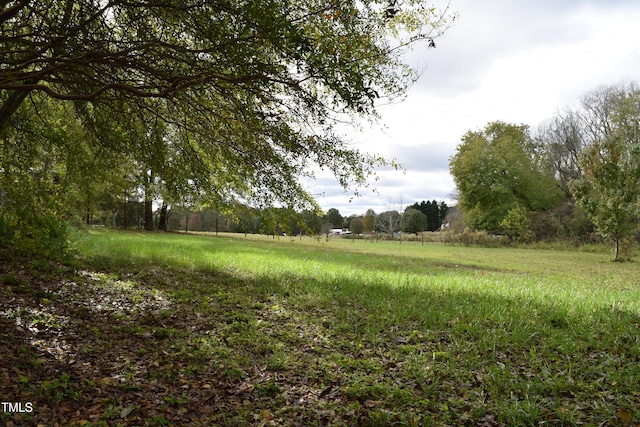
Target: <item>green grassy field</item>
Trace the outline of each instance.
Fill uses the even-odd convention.
[[[5,273],[4,302],[20,288],[37,292],[34,309],[10,312],[3,306],[1,319],[49,325],[32,334],[41,342],[16,350],[17,379],[12,387],[18,397],[35,400],[31,421],[38,421],[43,405],[64,425],[74,423],[88,425],[452,425],[487,426],[510,425],[564,425],[623,426],[640,424],[640,264],[611,262],[609,253],[449,246],[438,243],[381,242],[251,237],[228,235],[213,236],[103,231],[81,235],[76,246],[81,257],[74,271],[32,264],[24,271],[51,278],[33,285],[24,274]],[[53,374],[46,362],[53,347],[57,370]],[[7,418],[20,425],[22,417]],[[46,332],[58,333],[56,342]]]

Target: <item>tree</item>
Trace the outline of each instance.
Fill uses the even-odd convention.
[[[15,0],[5,2],[0,18],[4,46],[0,79],[0,90],[10,91],[1,110],[3,120],[9,119],[30,91],[37,90],[57,99],[92,101],[105,94],[118,94],[130,99],[151,98],[172,99],[187,92],[210,87],[221,89],[234,85],[269,85],[293,89],[306,97],[320,80],[349,107],[369,109],[378,89],[401,89],[402,79],[388,80],[388,73],[400,64],[401,53],[415,40],[427,42],[439,35],[443,22],[439,12],[424,8],[419,1],[403,1],[402,12],[393,17],[384,14],[387,1],[342,2],[333,5],[318,1],[255,1],[250,3],[161,0],[153,3],[116,1],[107,2],[59,0],[28,1]],[[376,71],[368,69],[376,64],[385,69]],[[390,44],[389,36],[395,36],[396,45]]]
[[[138,168],[136,176],[139,184],[144,193],[145,215],[145,230],[150,231],[154,230],[153,202],[159,194],[159,189],[163,174],[163,170],[168,162],[168,145],[166,140],[167,124],[156,116],[147,117],[144,111],[139,111],[140,117],[128,128],[136,142],[132,144],[136,149],[134,157]],[[191,229],[199,231],[196,225],[196,216]]]
[[[427,219],[425,215],[420,211],[416,209],[409,207],[404,211],[403,218],[402,231],[408,233],[419,233],[425,230],[427,223]]]
[[[232,232],[248,234],[247,233],[255,234],[259,232],[258,227],[259,212],[243,204],[238,203],[234,208],[232,218],[229,225]]]
[[[437,201],[433,200],[434,201],[426,201],[424,208],[424,213],[426,218],[427,224],[427,231],[435,231],[441,226],[439,207]]]
[[[341,225],[340,224],[340,228],[346,229],[350,229],[352,220],[358,217],[358,215],[354,214],[352,214],[348,216],[343,216],[343,221]]]
[[[471,227],[495,232],[500,230],[500,223],[511,209],[521,207],[529,211],[543,211],[554,207],[559,199],[560,193],[552,174],[538,156],[527,126],[494,122],[489,124],[481,131],[468,133],[464,135],[455,155],[451,159],[450,166],[459,194],[459,207],[463,210],[467,222]]]
[[[302,212],[302,216],[304,227],[302,231],[312,235],[319,235],[322,230],[322,219],[317,211],[311,210],[306,210]]]
[[[278,172],[279,163],[290,166],[285,171],[298,173],[301,161],[313,161],[335,172],[341,184],[362,180],[369,166],[380,162],[379,158],[349,148],[331,131],[337,110],[364,116],[374,114],[377,98],[400,95],[418,77],[402,61],[402,54],[410,45],[431,40],[445,30],[446,20],[438,10],[424,8],[421,1],[403,1],[402,12],[391,18],[382,13],[388,1],[350,1],[331,4],[321,1],[257,1],[246,3],[161,0],[155,3],[114,1],[108,2],[57,0],[32,1],[9,1],[0,15],[3,53],[0,70],[0,133],[6,129],[18,108],[35,90],[55,99],[71,101],[125,101],[141,110],[150,109],[148,100],[168,100],[170,122],[179,123],[200,136],[203,130],[217,129],[237,137],[227,141],[260,174]]]
[[[365,214],[363,218],[363,227],[365,232],[370,233],[371,233],[371,231],[375,230],[375,226],[376,214],[374,210],[370,209],[368,209]]]
[[[445,201],[441,201],[439,205],[439,219],[438,228],[440,228],[444,223],[449,211],[449,208]]]
[[[261,211],[259,224],[260,222],[259,232],[262,234],[275,236],[275,235],[280,233],[280,219],[279,214],[275,208],[266,208]]]
[[[65,228],[61,223],[61,219],[70,219],[70,213],[74,212],[74,219],[92,223],[94,211],[99,207],[113,208],[124,203],[120,196],[130,191],[130,183],[126,175],[129,170],[130,163],[122,153],[105,150],[97,144],[92,135],[75,116],[73,105],[55,102],[35,92],[30,98],[31,102],[24,105],[13,117],[13,127],[6,129],[0,141],[0,239],[15,245],[54,254],[64,252]]]
[[[407,208],[419,210],[426,218],[425,231],[437,231],[442,225],[447,215],[448,207],[444,201],[439,203],[435,200],[429,201],[422,201],[421,203],[416,202]]]
[[[600,234],[614,243],[614,259],[619,260],[620,241],[637,228],[640,188],[640,135],[638,134],[640,125],[640,90],[634,84],[604,87],[587,95],[582,103],[590,118],[590,136],[593,140],[584,150],[580,158],[580,165],[583,170],[583,177],[573,182],[573,191],[577,201],[585,210]]]
[[[357,216],[352,219],[350,223],[350,230],[352,234],[356,235],[360,235],[363,233],[364,229],[364,224],[363,217],[361,216]]]
[[[398,211],[394,210],[390,210],[382,213],[377,216],[375,224],[377,230],[381,232],[389,234],[393,239],[393,233],[394,233],[400,230],[401,215]]]
[[[324,215],[323,223],[332,225],[332,228],[342,228],[343,218],[338,209],[330,208],[325,216]]]
[[[376,100],[401,96],[419,75],[403,62],[404,51],[418,42],[429,44],[447,28],[447,17],[417,0],[404,1],[393,16],[385,13],[389,0],[375,0],[335,2],[288,0],[241,2],[186,0],[162,0],[149,2],[74,0],[5,1],[0,12],[0,137],[23,141],[29,137],[21,123],[45,98],[58,101],[50,104],[67,110],[67,117],[93,117],[94,137],[82,140],[90,152],[118,152],[139,169],[149,208],[150,198],[165,197],[179,205],[184,197],[203,205],[232,206],[239,200],[258,207],[277,205],[319,209],[311,196],[299,183],[300,176],[313,176],[314,165],[331,171],[344,189],[363,186],[376,166],[387,163],[382,158],[353,149],[334,129],[337,122],[376,117]],[[145,141],[168,150],[155,165],[145,164]],[[29,165],[27,161],[21,166],[21,193],[28,193]],[[158,124],[162,138],[154,141],[145,131]],[[56,199],[53,214],[67,211]],[[63,143],[81,143],[69,133]],[[47,144],[39,140],[32,147],[41,151]],[[61,148],[62,139],[47,140]],[[98,162],[112,155],[90,159]],[[111,134],[125,136],[117,141]]]
[[[550,166],[559,185],[569,200],[572,196],[570,186],[573,180],[581,178],[582,174],[579,158],[581,153],[585,146],[587,137],[587,124],[583,112],[579,110],[568,110],[558,114],[553,118],[539,126],[535,140],[543,149],[546,160]]]

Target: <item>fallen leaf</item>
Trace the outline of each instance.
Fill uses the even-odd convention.
[[[270,410],[262,410],[261,413],[261,419],[264,421],[269,421],[274,419],[274,415],[272,414]]]
[[[135,405],[131,405],[125,408],[123,408],[120,414],[120,418],[125,418],[135,409]]]
[[[617,411],[617,415],[621,420],[621,421],[625,423],[629,423],[632,419],[632,415],[629,411],[622,409]]]

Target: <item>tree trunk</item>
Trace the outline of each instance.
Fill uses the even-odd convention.
[[[614,239],[614,244],[615,250],[614,257],[614,261],[619,261],[619,239],[615,238],[617,239]]]
[[[126,190],[124,195],[123,214],[123,228],[126,229],[128,228],[128,221],[127,216],[128,212],[127,211],[127,203],[128,205]]]
[[[163,231],[167,231],[168,228],[167,223],[167,212],[168,206],[167,204],[163,202],[160,211],[158,229]]]
[[[31,92],[24,90],[26,91],[12,91],[0,107],[0,133],[3,133],[8,126],[11,118],[29,94]],[[29,81],[26,83],[30,83],[33,81]],[[35,82],[37,83],[37,79]]]
[[[86,210],[86,214],[85,221],[86,225],[92,225],[93,219],[93,210],[89,205]]]
[[[147,196],[145,199],[144,205],[145,211],[145,230],[149,231],[153,231],[154,229],[153,216],[153,202],[151,198]]]

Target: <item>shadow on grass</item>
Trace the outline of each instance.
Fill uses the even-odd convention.
[[[82,273],[44,273],[26,260],[18,275],[5,266],[2,277],[12,274],[14,285],[1,287],[2,358],[0,394],[8,401],[33,402],[34,412],[4,414],[5,421],[17,425],[50,424],[118,425],[444,425],[515,425],[562,424],[625,425],[639,418],[637,385],[640,379],[638,317],[635,313],[611,308],[576,314],[553,304],[439,288],[390,287],[381,282],[363,284],[354,280],[329,281],[280,275],[246,276],[137,256],[121,252],[119,260],[100,255],[87,262]]]

